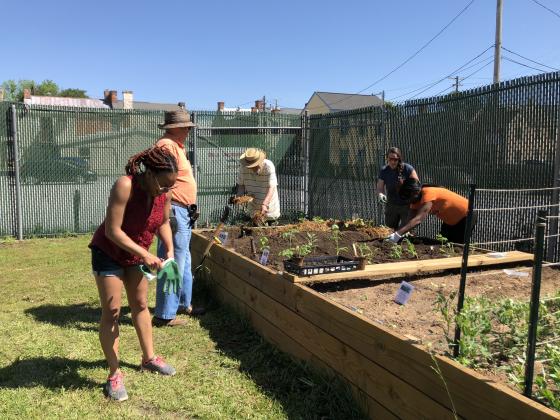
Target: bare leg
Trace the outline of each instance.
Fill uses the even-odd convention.
[[[110,369],[109,376],[113,376],[118,370],[119,366],[118,352],[119,348],[119,319],[121,304],[122,278],[115,276],[96,276],[95,277],[97,285],[102,309],[102,313],[99,328],[99,337],[102,349]]]
[[[131,311],[132,320],[138,337],[143,354],[143,362],[150,360],[154,357],[151,317],[147,303],[147,299],[148,283],[146,279],[136,267],[129,267],[125,269],[125,278],[124,283]]]

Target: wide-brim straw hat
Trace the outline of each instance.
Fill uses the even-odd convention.
[[[240,157],[241,164],[248,168],[253,168],[259,166],[263,162],[266,157],[265,152],[259,149],[255,148],[248,148]]]
[[[166,111],[164,115],[164,124],[158,124],[159,129],[165,129],[181,127],[195,127],[196,125],[191,121],[189,113],[183,110],[179,110],[175,111]]]

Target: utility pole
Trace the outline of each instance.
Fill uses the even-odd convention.
[[[493,83],[499,83],[500,79],[500,66],[501,58],[502,36],[502,0],[497,0],[496,18],[495,39],[494,65]]]
[[[455,79],[455,92],[458,93],[459,91],[459,76],[456,76]]]

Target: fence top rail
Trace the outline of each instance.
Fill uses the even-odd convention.
[[[303,128],[300,126],[249,126],[227,127],[211,127],[197,126],[197,129],[202,130],[249,130],[253,129],[266,130],[299,130]]]

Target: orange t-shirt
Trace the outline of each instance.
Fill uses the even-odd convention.
[[[420,201],[409,205],[411,209],[417,210],[428,202],[432,202],[432,206],[429,213],[434,215],[448,225],[455,225],[468,215],[468,200],[465,198],[451,191],[444,188],[434,187],[424,187],[422,190],[422,196]]]
[[[172,189],[172,200],[184,205],[196,204],[197,195],[197,186],[193,174],[191,165],[186,156],[184,146],[170,139],[162,138],[156,142],[156,146],[165,148],[171,152],[177,161],[178,167],[178,174],[176,184],[176,188]]]

